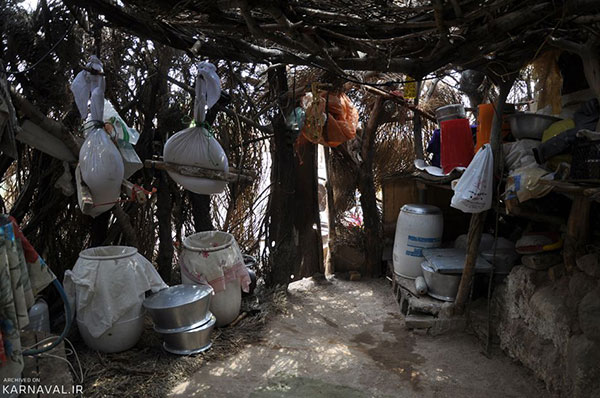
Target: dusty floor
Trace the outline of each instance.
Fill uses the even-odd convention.
[[[384,280],[353,282],[337,280],[332,283],[316,283],[311,280],[305,280],[289,285],[289,311],[274,318],[267,327],[263,342],[246,347],[241,353],[225,360],[206,364],[199,372],[173,389],[171,397],[240,397],[260,398],[283,397],[342,397],[347,398],[388,397],[544,397],[548,395],[538,381],[524,368],[513,362],[497,350],[490,360],[481,354],[480,344],[473,336],[458,334],[434,337],[418,335],[406,330],[397,305],[394,301],[389,284]]]

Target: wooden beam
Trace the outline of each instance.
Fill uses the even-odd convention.
[[[169,171],[177,173],[186,176],[211,179],[215,180],[224,181],[231,183],[239,181],[242,182],[253,182],[254,177],[244,174],[232,172],[226,172],[193,166],[184,165],[148,159],[144,163],[144,167],[147,168]]]

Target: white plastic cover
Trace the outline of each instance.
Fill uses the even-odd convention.
[[[80,150],[79,157],[80,168],[83,180],[91,190],[94,207],[89,215],[95,217],[113,207],[115,202],[119,200],[121,183],[124,177],[124,164],[119,151],[103,128],[94,126],[89,132]],[[91,122],[102,122],[104,110],[104,97],[105,81],[102,75],[93,74],[86,70],[82,70],[76,77],[71,86],[78,108],[83,119],[87,118],[87,102],[90,98]],[[86,68],[102,72],[102,64],[96,56],[91,56]]]
[[[493,155],[490,145],[486,143],[477,153],[454,188],[454,194],[451,201],[451,206],[460,210],[466,213],[478,213],[490,209],[491,207],[493,191]]]
[[[99,337],[124,315],[128,313],[140,313],[145,292],[149,290],[156,292],[168,287],[163,281],[152,264],[132,247],[116,246],[88,248],[82,252],[73,269],[65,271],[64,282],[64,287],[70,302],[76,310],[78,320],[84,323],[93,337]]]
[[[196,83],[196,94],[194,112],[196,127],[187,128],[170,137],[165,145],[163,154],[165,162],[211,169],[219,171],[228,172],[228,160],[222,147],[209,131],[203,127],[199,127],[205,120],[206,110],[211,107],[218,101],[220,94],[220,81],[213,64],[203,62],[198,65],[199,74]],[[222,192],[226,186],[226,182],[215,180],[185,176],[175,172],[169,171],[171,178],[188,190],[200,194],[213,194]]]

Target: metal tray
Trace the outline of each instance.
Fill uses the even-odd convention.
[[[422,252],[423,256],[433,271],[444,274],[462,274],[466,255],[466,250],[453,248],[437,248],[433,249],[423,249]],[[488,273],[493,269],[493,266],[479,255],[478,255],[475,268],[475,272]]]

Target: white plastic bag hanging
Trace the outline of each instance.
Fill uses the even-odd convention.
[[[193,166],[220,171],[228,172],[228,160],[222,147],[214,137],[210,128],[204,123],[206,111],[216,103],[220,96],[220,81],[213,64],[203,62],[198,65],[199,74],[196,81],[196,93],[194,115],[196,126],[185,129],[170,137],[165,145],[163,154],[165,162],[181,165]],[[200,194],[213,194],[222,192],[225,188],[227,182],[216,180],[186,176],[172,171],[168,171],[171,178],[188,190]]]
[[[92,56],[87,65],[88,69],[98,72],[98,74],[85,70],[81,71],[74,80],[71,86],[81,116],[85,119],[87,115],[87,101],[91,98],[90,105],[91,120],[87,123],[90,127],[89,131],[79,153],[79,161],[82,178],[91,191],[94,206],[88,214],[95,217],[103,213],[113,207],[120,197],[120,189],[124,174],[124,164],[119,151],[103,127],[104,97],[105,82],[102,74],[102,64],[96,56]]]
[[[490,145],[486,143],[477,153],[454,188],[454,194],[451,201],[451,206],[460,210],[466,213],[478,213],[490,209],[491,207],[493,191],[493,170],[494,164],[492,151]]]

